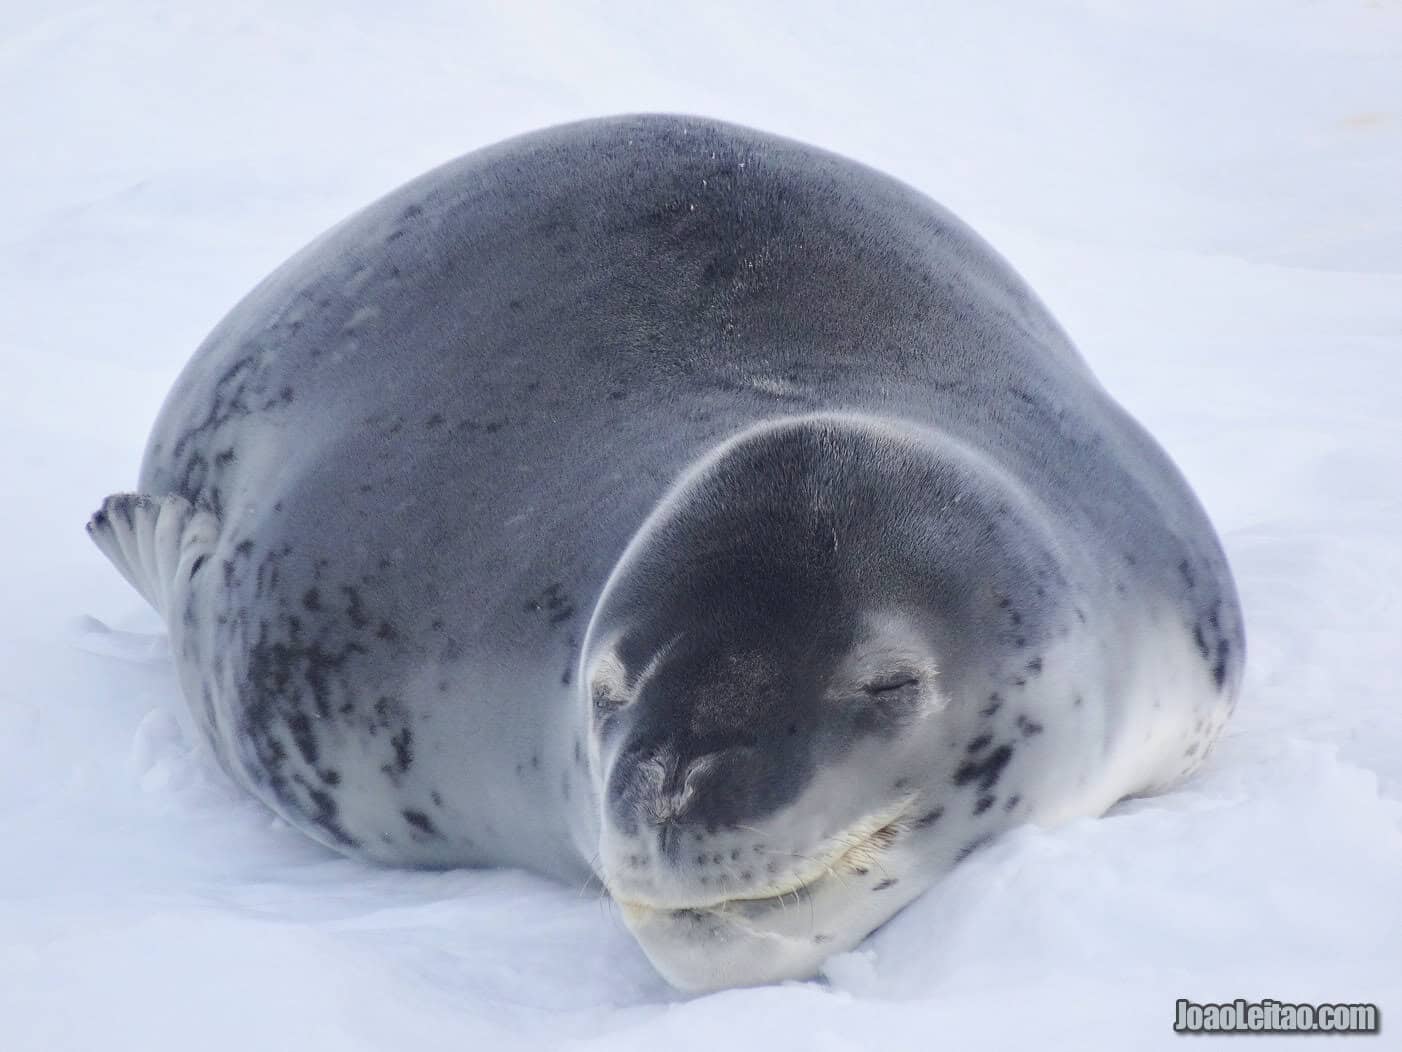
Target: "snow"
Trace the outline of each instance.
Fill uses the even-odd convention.
[[[0,6],[0,356],[0,468],[10,506],[0,519],[8,585],[0,625],[0,1045],[9,1050],[326,1048],[1179,1048],[1171,1028],[1175,998],[1378,1001],[1391,1045],[1402,1000],[1402,412],[1402,6],[1390,0],[867,4],[541,5],[344,2],[19,4]],[[1240,710],[1206,767],[1179,790],[1055,830],[1021,829],[976,855],[818,981],[684,998],[656,978],[606,900],[518,872],[396,873],[331,857],[236,793],[187,733],[161,626],[82,534],[100,497],[132,484],[147,429],[177,369],[226,308],[286,255],[341,216],[434,163],[517,132],[581,116],[636,110],[686,111],[733,119],[821,144],[888,170],[948,204],[1010,257],[1066,325],[1104,382],[1172,452],[1218,523],[1243,592],[1251,653]],[[1253,1038],[1252,1048],[1330,1044],[1329,1039]]]

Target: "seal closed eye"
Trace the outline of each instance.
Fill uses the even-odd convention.
[[[336,226],[280,267],[219,322],[178,379],[154,425],[135,493],[109,497],[87,527],[104,553],[166,619],[188,707],[228,774],[297,829],[349,857],[406,866],[519,865],[577,883],[597,876],[658,971],[683,989],[707,989],[812,975],[827,955],[852,947],[979,845],[1012,825],[1099,814],[1123,796],[1165,787],[1200,764],[1234,705],[1245,651],[1236,590],[1212,526],[1166,455],[1101,388],[1055,322],[1006,263],[948,212],[902,183],[810,146],[714,120],[631,115],[552,128],[477,151],[419,178]]]

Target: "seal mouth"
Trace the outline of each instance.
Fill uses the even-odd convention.
[[[677,905],[663,905],[613,896],[625,916],[638,920],[659,913],[696,916],[738,910],[753,912],[785,907],[785,900],[791,897],[797,902],[817,888],[834,882],[841,883],[846,875],[862,876],[880,865],[880,856],[911,828],[908,821],[915,798],[909,797],[882,811],[872,813],[824,841],[822,853],[802,859],[803,865],[785,876],[782,881],[757,889],[751,894],[735,895]]]

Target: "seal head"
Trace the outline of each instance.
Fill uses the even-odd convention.
[[[998,529],[999,477],[941,436],[893,422],[834,414],[780,420],[740,434],[691,470],[644,525],[604,591],[587,640],[583,680],[600,812],[599,867],[629,926],[659,970],[682,988],[712,988],[810,974],[829,953],[853,946],[943,873],[957,852],[936,814],[958,755],[950,736],[970,674],[981,675],[990,649],[976,638],[1001,577],[1011,584],[1048,555],[1029,542],[1035,531]]]

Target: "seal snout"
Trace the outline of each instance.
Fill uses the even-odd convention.
[[[661,768],[658,791],[647,807],[655,821],[660,825],[685,814],[696,798],[698,784],[705,780],[707,773],[718,767],[724,754],[717,752],[700,756],[681,762],[672,757],[666,760],[654,759],[643,765],[654,770]]]
[[[638,764],[637,778],[641,782],[638,805],[646,824],[656,827],[657,844],[663,856],[675,862],[679,857],[685,837],[687,813],[698,799],[697,792],[710,773],[721,765],[722,753],[712,753],[685,759],[680,758],[673,749],[660,749],[650,758]]]
[[[731,828],[751,815],[754,786],[762,777],[755,750],[740,744],[696,753],[668,744],[652,748],[630,763],[626,758],[616,764],[610,778],[610,803],[616,820],[628,827],[687,830],[692,827],[712,833],[718,828]]]

